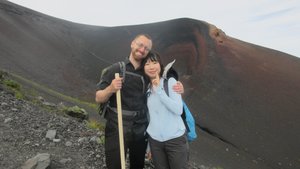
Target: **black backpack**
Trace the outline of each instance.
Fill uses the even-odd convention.
[[[98,83],[101,83],[101,80],[103,75],[106,71],[112,67],[116,66],[120,67],[120,75],[121,77],[125,77],[125,73],[126,69],[125,64],[124,62],[118,62],[114,64],[107,67],[102,70],[101,75],[100,82]],[[109,105],[109,99],[108,101],[104,103],[100,103],[98,107],[98,113],[100,116],[105,118],[106,112]]]

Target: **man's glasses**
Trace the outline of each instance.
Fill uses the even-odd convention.
[[[143,43],[135,41],[135,45],[136,44],[138,48],[144,48],[145,51],[149,52],[151,49],[144,45]]]

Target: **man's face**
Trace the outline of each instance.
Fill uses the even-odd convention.
[[[131,51],[132,55],[136,60],[140,60],[144,59],[151,49],[152,47],[152,41],[145,37],[145,36],[141,36],[132,41],[131,46]]]

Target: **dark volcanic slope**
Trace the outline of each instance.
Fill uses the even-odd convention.
[[[151,24],[133,26],[113,27],[100,27],[77,24],[53,18],[4,1],[0,1],[0,68],[5,69],[70,96],[90,101],[94,99],[94,87],[98,80],[101,69],[109,64],[128,56],[130,48],[131,39],[138,33],[148,33],[153,37],[154,49],[162,53],[165,63],[175,58],[177,61],[175,66],[185,87],[185,98],[195,116],[199,129],[199,139],[192,144],[192,158],[212,164],[217,164],[226,168],[278,168],[291,169],[300,168],[300,153],[298,144],[300,140],[300,84],[300,59],[281,52],[265,48],[234,39],[225,35],[221,30],[205,22],[189,19],[181,19]]]
[[[225,79],[217,82],[222,86],[214,99],[217,106],[214,111],[222,113],[218,119],[212,119],[213,121],[221,124],[216,129],[217,133],[221,133],[224,138],[234,145],[243,149],[250,153],[263,159],[274,168],[300,168],[300,163],[299,159],[300,155],[299,147],[300,135],[300,114],[300,98],[299,94],[300,90],[300,59],[287,55],[280,52],[248,44],[232,38],[225,40],[223,44],[217,43],[217,52],[218,58],[224,68],[223,77]],[[212,106],[207,101],[205,106]],[[205,122],[209,123],[209,120]]]
[[[52,18],[39,13],[34,12],[21,7],[10,4],[10,3],[0,1],[0,23],[1,63],[1,67],[35,81],[41,83],[61,92],[71,93],[75,96],[81,97],[85,95],[90,95],[89,91],[83,88],[91,88],[95,84],[91,84],[87,77],[88,71],[89,63],[98,63],[94,60],[90,59],[91,55],[86,52],[85,44],[86,44],[80,36],[81,32],[88,32],[95,28],[75,24]],[[99,26],[96,30],[102,30]],[[77,90],[81,88],[79,92]]]

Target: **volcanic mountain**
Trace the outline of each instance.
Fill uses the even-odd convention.
[[[88,102],[94,103],[95,86],[100,77],[101,70],[112,63],[122,60],[129,56],[131,40],[138,34],[147,32],[153,39],[154,49],[162,54],[164,64],[176,59],[175,67],[185,88],[184,98],[194,115],[198,129],[198,139],[191,143],[191,159],[202,164],[233,169],[279,169],[300,168],[300,151],[299,147],[300,137],[300,59],[296,57],[279,51],[248,43],[228,36],[222,30],[207,22],[186,18],[148,24],[127,26],[107,27],[78,24],[45,15],[9,2],[0,0],[0,68],[40,85],[62,94]]]

